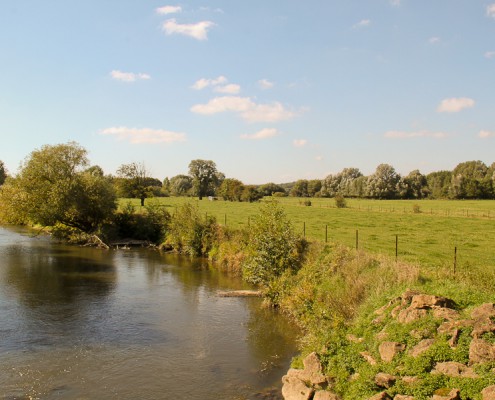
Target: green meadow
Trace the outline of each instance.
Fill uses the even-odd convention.
[[[311,241],[336,242],[363,250],[386,255],[396,258],[396,248],[399,261],[417,262],[424,266],[433,267],[454,268],[454,262],[459,273],[471,266],[482,267],[495,266],[495,201],[491,200],[460,201],[446,200],[379,200],[347,199],[347,208],[337,208],[333,199],[316,198],[310,199],[311,206],[304,205],[304,198],[277,198],[284,207],[296,231]],[[238,202],[199,200],[193,198],[175,197],[147,199],[147,204],[157,204],[166,208],[171,213],[184,202],[191,202],[198,205],[200,212],[216,218],[219,223],[234,228],[246,227],[258,212],[259,204]],[[139,199],[120,199],[121,206],[130,202],[139,210]]]

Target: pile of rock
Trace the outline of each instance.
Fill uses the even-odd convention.
[[[421,332],[410,331],[411,335],[419,340],[415,346],[408,349],[404,343],[386,340],[388,335],[385,328],[375,338],[379,344],[378,351],[379,359],[369,352],[364,351],[359,354],[372,366],[386,365],[394,360],[400,352],[412,357],[419,357],[436,343],[439,335],[447,336],[449,346],[454,349],[458,346],[458,341],[463,330],[469,328],[471,332],[471,341],[469,347],[469,364],[464,364],[454,361],[438,362],[429,373],[440,374],[450,377],[473,379],[479,378],[473,367],[480,363],[495,362],[495,345],[483,338],[486,333],[495,333],[495,303],[484,304],[472,310],[468,318],[462,318],[460,313],[455,309],[455,303],[451,300],[443,297],[424,294],[410,290],[374,312],[377,317],[373,320],[374,324],[386,326],[386,322],[389,317],[402,324],[408,324],[431,315],[436,319],[441,321],[435,336],[423,338]],[[283,395],[285,400],[330,400],[341,399],[338,395],[332,392],[332,378],[325,376],[321,363],[316,353],[312,353],[304,359],[304,370],[291,369],[283,379]],[[421,378],[414,376],[407,376],[401,371],[395,375],[379,372],[374,379],[375,386],[382,390],[368,400],[415,400],[412,396],[397,394],[392,398],[387,391],[400,381],[407,385],[421,385]],[[437,400],[452,400],[461,399],[460,389],[455,387],[438,389],[430,399]],[[483,400],[495,400],[495,385],[484,388],[481,394]],[[348,340],[360,344],[364,339],[349,335]]]

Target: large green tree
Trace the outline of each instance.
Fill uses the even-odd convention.
[[[46,226],[53,226],[60,224],[88,233],[94,233],[107,218],[111,217],[116,207],[116,196],[110,183],[103,177],[83,169],[88,166],[87,151],[75,142],[70,142],[66,144],[52,145],[46,145],[30,154],[23,163],[17,176],[9,179],[2,187],[0,192],[1,216],[4,221],[15,223],[31,223]]]
[[[7,177],[7,172],[4,164],[3,161],[0,160],[0,187],[4,183]]]
[[[216,188],[220,185],[224,178],[223,174],[219,173],[217,170],[216,164],[210,160],[205,160],[197,159],[191,161],[189,165],[189,174],[193,180],[193,188],[200,201],[205,196],[214,195]]]
[[[169,190],[171,195],[176,196],[185,196],[190,195],[191,191],[193,187],[193,181],[191,177],[187,175],[176,175],[170,179],[169,184]]]
[[[392,166],[388,164],[380,164],[373,175],[369,176],[367,182],[367,193],[369,197],[381,199],[391,199],[397,197],[399,190],[399,184],[401,180],[400,176]]]
[[[489,168],[481,161],[469,161],[458,164],[453,171],[451,180],[450,193],[451,197],[457,199],[472,199],[476,198],[480,199],[493,197],[492,175]]]
[[[223,180],[218,190],[218,195],[222,197],[224,200],[233,201],[242,201],[242,196],[244,189],[244,184],[239,180],[231,178],[228,178]]]
[[[153,197],[154,193],[153,187],[158,184],[161,189],[161,182],[150,177],[147,169],[143,163],[134,163],[122,164],[117,171],[117,176],[119,177],[118,184],[120,194],[126,197],[139,198],[141,206],[144,206],[145,200],[146,198]]]

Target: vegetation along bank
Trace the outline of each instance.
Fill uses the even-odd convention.
[[[85,150],[76,144],[46,146],[32,153],[15,177],[7,177],[0,190],[0,220],[6,223],[29,224],[49,228],[53,234],[73,241],[107,243],[124,239],[144,240],[159,245],[161,249],[177,251],[187,255],[209,257],[218,267],[243,276],[248,281],[259,286],[268,305],[280,308],[303,328],[304,335],[301,339],[301,357],[294,360],[293,366],[284,379],[284,395],[286,399],[388,399],[493,399],[495,356],[494,258],[492,250],[487,250],[489,257],[463,263],[455,271],[451,260],[440,262],[434,258],[422,263],[403,257],[385,256],[383,251],[368,251],[362,246],[343,245],[339,240],[310,238],[289,218],[287,205],[272,201],[262,202],[244,223],[231,227],[225,220],[218,223],[214,215],[203,212],[195,202],[182,202],[168,208],[157,202],[147,201],[138,191],[139,206],[125,201],[119,205],[113,183],[97,168],[89,167]],[[490,236],[490,216],[486,213],[476,218],[458,217],[463,225],[481,224],[484,236]],[[403,212],[400,216],[427,218],[425,214],[411,209],[410,213]],[[346,212],[346,208],[340,209],[336,200],[334,211]],[[303,204],[297,210],[316,210]],[[206,197],[208,185],[203,185]],[[400,220],[394,213],[392,220]]]

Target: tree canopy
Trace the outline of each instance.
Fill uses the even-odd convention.
[[[193,190],[200,200],[205,196],[214,195],[215,189],[220,185],[224,178],[223,174],[219,173],[214,162],[210,160],[205,160],[197,159],[191,161],[189,165],[189,174],[193,180]]]
[[[31,223],[46,226],[53,226],[60,224],[89,233],[93,233],[99,228],[103,221],[111,216],[116,207],[116,198],[112,185],[103,177],[83,170],[88,166],[87,151],[74,141],[66,144],[52,145],[46,145],[30,154],[23,163],[17,176],[9,179],[2,187],[0,193],[0,200],[3,206],[1,210],[3,220],[15,223]]]

